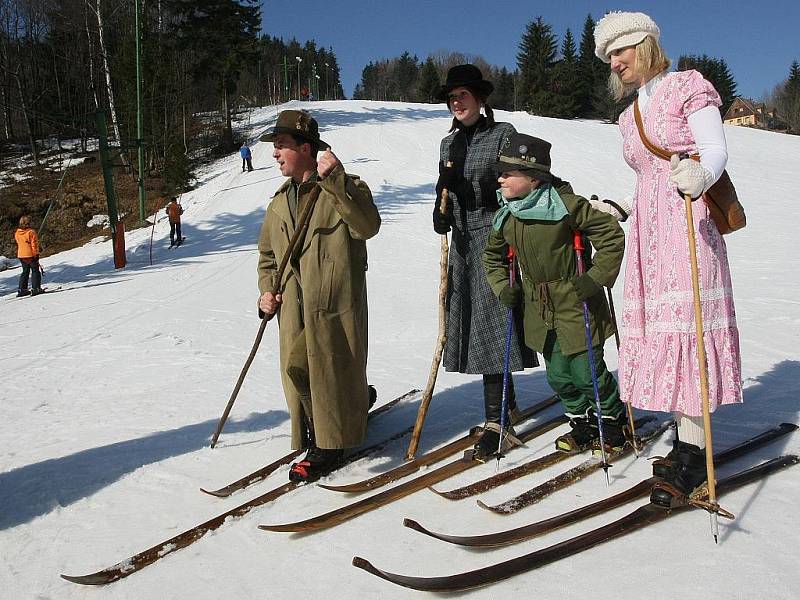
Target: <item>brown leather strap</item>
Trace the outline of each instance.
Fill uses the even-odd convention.
[[[634,99],[634,116],[638,131],[641,139],[646,148],[652,153],[661,158],[669,161],[674,153],[670,153],[666,150],[654,145],[647,137],[644,131],[643,121],[641,115],[638,105],[638,99]],[[689,155],[688,157],[700,163],[700,158],[699,154]],[[681,158],[685,158],[687,155],[681,155]]]
[[[641,114],[638,105],[638,98],[634,100],[634,117],[640,137],[644,145],[650,152],[663,159],[669,161],[671,157],[671,153],[653,144],[647,137],[645,133]]]

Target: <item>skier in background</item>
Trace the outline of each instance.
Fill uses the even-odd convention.
[[[243,142],[240,149],[240,155],[242,159],[242,172],[244,172],[246,167],[248,172],[253,171],[252,162],[252,155],[249,147],[248,147],[246,142]]]
[[[182,237],[181,230],[181,216],[183,213],[183,208],[177,201],[177,197],[172,197],[166,208],[166,211],[169,218],[170,226],[170,248],[181,244],[184,238]]]
[[[41,285],[41,274],[39,260],[40,249],[36,231],[30,227],[30,219],[29,215],[22,215],[19,221],[19,226],[15,233],[15,240],[18,246],[17,254],[22,266],[22,272],[20,276],[17,296],[37,295],[43,292]],[[31,290],[28,289],[29,275],[31,279]]]

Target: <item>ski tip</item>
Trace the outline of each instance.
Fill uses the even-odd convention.
[[[403,526],[410,528],[417,531],[421,531],[422,529],[421,525],[416,521],[412,519],[408,518],[404,518],[403,522]]]
[[[352,566],[366,571],[370,573],[379,577],[383,578],[382,572],[374,566],[367,560],[359,556],[355,556],[352,560]]]
[[[224,498],[230,495],[229,493],[225,493],[219,490],[207,490],[203,488],[199,488],[201,492],[218,498]]]
[[[106,576],[101,572],[88,575],[80,576],[74,576],[62,574],[59,576],[67,581],[82,585],[102,585],[115,580],[114,578],[110,578]]]

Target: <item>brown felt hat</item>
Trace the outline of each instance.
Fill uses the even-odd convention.
[[[321,140],[319,134],[319,127],[317,122],[308,112],[301,110],[283,110],[278,116],[275,127],[269,132],[261,136],[259,140],[269,142],[275,140],[278,135],[283,133],[298,136],[305,140],[318,149],[323,149],[329,147],[327,143]]]

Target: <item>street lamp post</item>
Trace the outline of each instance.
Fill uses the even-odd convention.
[[[326,67],[325,72],[326,88],[326,92],[325,99],[329,101],[329,84],[328,86],[329,78],[328,72],[329,70],[329,63],[325,62],[325,67]]]
[[[297,89],[297,99],[299,102],[300,98],[301,76],[300,62],[301,63],[302,62],[302,58],[298,56],[295,57],[297,64],[298,73],[297,82],[298,80]]]

